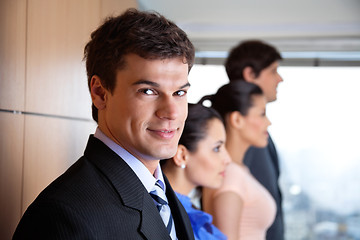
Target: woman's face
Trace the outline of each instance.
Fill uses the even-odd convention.
[[[230,163],[230,157],[225,147],[225,143],[226,137],[225,129],[223,123],[218,119],[213,119],[208,122],[207,127],[206,137],[199,142],[198,143],[196,152],[189,152],[186,168],[184,169],[187,178],[195,187],[200,186],[212,188],[217,188],[221,186],[224,176],[226,166]]]
[[[249,110],[247,115],[243,117],[244,119],[244,123],[242,126],[241,131],[242,137],[249,145],[257,147],[265,147],[268,143],[268,135],[267,128],[271,123],[266,115],[266,98],[262,95],[254,95],[253,98],[253,106]]]

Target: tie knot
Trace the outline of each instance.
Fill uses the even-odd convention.
[[[155,188],[160,188],[163,192],[164,190],[164,184],[160,181],[162,180],[157,180],[155,183],[154,189]]]

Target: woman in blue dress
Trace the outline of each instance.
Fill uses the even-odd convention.
[[[226,134],[222,118],[214,109],[206,107],[200,104],[189,104],[188,115],[181,138],[180,138],[177,152],[173,158],[161,161],[163,171],[169,180],[179,199],[188,213],[194,231],[195,239],[205,240],[218,239],[226,239],[226,236],[217,229],[212,223],[212,216],[194,207],[188,195],[197,187],[217,188],[221,186],[223,180],[226,167],[231,161],[227,151],[225,148]]]

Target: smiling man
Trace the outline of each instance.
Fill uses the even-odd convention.
[[[98,117],[99,129],[113,141],[129,152],[146,166],[152,174],[158,165],[158,160],[175,155],[177,149],[177,145],[183,129],[184,122],[187,116],[187,102],[186,93],[190,85],[187,79],[188,71],[188,65],[184,63],[186,59],[178,58],[159,60],[147,60],[135,54],[128,54],[125,58],[126,66],[122,71],[118,71],[116,77],[116,84],[112,93],[103,86],[101,82],[101,78],[97,76],[93,76],[90,84],[92,97],[94,104],[98,110]]]
[[[27,209],[16,230],[13,239],[194,239],[188,216],[162,172],[159,163],[160,159],[170,158],[176,153],[178,142],[182,132],[187,114],[187,101],[186,94],[189,88],[188,75],[194,60],[194,48],[184,32],[173,23],[159,14],[142,12],[130,8],[120,16],[107,19],[98,29],[91,34],[91,39],[85,47],[85,56],[89,85],[92,101],[93,118],[99,124],[95,134],[90,136],[84,155],[61,176],[48,186]]]

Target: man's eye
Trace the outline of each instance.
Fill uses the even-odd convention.
[[[139,91],[147,95],[154,95],[155,93],[155,91],[151,89],[142,89]]]
[[[187,92],[183,90],[180,90],[176,92],[175,91],[174,95],[181,96],[187,95],[186,94]]]

